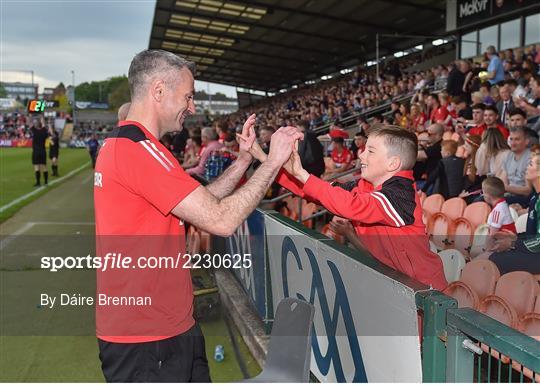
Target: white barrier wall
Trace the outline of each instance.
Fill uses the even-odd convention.
[[[415,301],[415,292],[424,286],[403,284],[396,273],[365,257],[361,263],[354,258],[354,251],[339,245],[320,234],[308,230],[277,215],[265,215],[265,226],[267,249],[267,259],[270,271],[272,299],[275,310],[280,300],[286,297],[300,298],[312,303],[316,307],[312,345],[311,372],[322,382],[422,382],[422,372],[417,313]]]

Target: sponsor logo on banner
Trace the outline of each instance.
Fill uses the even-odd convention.
[[[466,2],[459,4],[459,18],[466,17],[479,13],[483,12],[487,10],[488,0],[474,0]]]
[[[333,366],[336,382],[347,382],[344,371],[338,343],[337,334],[338,323],[341,319],[345,326],[346,337],[354,368],[352,382],[367,382],[366,374],[352,314],[346,289],[337,266],[331,260],[323,260],[327,265],[333,280],[324,282],[314,251],[307,247],[304,248],[312,273],[310,290],[306,297],[303,293],[289,293],[288,258],[294,258],[296,268],[301,272],[304,268],[299,252],[291,238],[287,236],[283,238],[281,259],[283,290],[285,298],[296,295],[296,297],[314,304],[317,298],[319,302],[319,307],[323,320],[324,332],[322,336],[317,336],[317,325],[314,325],[312,333],[312,350],[318,368],[323,376],[327,376]],[[333,304],[329,303],[325,285],[333,285],[332,290],[335,294]],[[324,354],[319,342],[322,338],[327,340],[322,343],[327,348]]]

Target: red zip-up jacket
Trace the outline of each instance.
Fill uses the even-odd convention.
[[[447,286],[442,263],[438,255],[430,251],[428,237],[422,218],[422,211],[418,195],[415,190],[412,170],[399,172],[379,186],[374,186],[362,178],[351,191],[330,184],[312,175],[308,179],[304,185],[282,169],[276,180],[281,185],[295,194],[316,202],[335,214],[351,221],[361,242],[374,257],[386,265],[438,290],[442,290]]]

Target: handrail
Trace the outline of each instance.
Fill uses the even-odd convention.
[[[447,324],[449,328],[448,334],[461,333],[489,346],[501,353],[518,362],[536,373],[540,373],[540,361],[539,357],[540,347],[540,342],[533,338],[503,324],[498,321],[472,309],[467,308],[451,309],[447,311]]]

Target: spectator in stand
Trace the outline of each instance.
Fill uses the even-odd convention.
[[[534,123],[533,130],[538,133],[540,133],[540,120],[538,117],[540,114],[540,75],[535,75],[530,78],[529,85],[532,101],[528,101],[524,96],[519,98],[518,106],[527,112],[529,118],[535,118],[537,119],[529,119]]]
[[[484,107],[484,111],[483,116],[484,125],[476,126],[468,132],[472,135],[483,135],[484,131],[489,128],[495,128],[499,130],[505,139],[509,136],[509,130],[498,122],[499,117],[497,107],[489,105]],[[473,108],[473,115],[474,113],[474,106]]]
[[[459,196],[467,201],[468,204],[478,197],[476,196],[481,193],[481,183],[483,179],[478,173],[476,166],[476,156],[482,140],[480,136],[476,135],[466,135],[464,147],[466,156],[464,166],[464,175],[463,190]]]
[[[507,157],[503,165],[503,173],[501,178],[504,183],[505,189],[507,193],[506,199],[509,204],[517,203],[524,207],[528,205],[532,191],[531,183],[525,179],[526,170],[531,158],[531,150],[528,148],[529,142],[528,136],[523,127],[513,128],[510,134],[509,140],[511,152]]]
[[[510,150],[506,140],[500,131],[495,128],[488,128],[482,136],[482,142],[477,153],[476,162],[477,173],[481,176],[496,176],[500,178],[502,175],[502,168],[507,156],[510,152]]]
[[[468,106],[465,98],[461,96],[457,96],[452,98],[452,103],[451,101],[452,108],[458,120],[462,123],[466,123],[466,121],[472,119],[472,107]]]
[[[399,108],[400,116],[401,114],[399,121],[396,122],[399,126],[405,129],[410,129],[411,124],[410,117],[409,105],[405,103],[400,103]]]
[[[508,126],[508,119],[510,111],[514,108],[514,105],[511,96],[510,90],[508,86],[504,84],[499,91],[501,100],[495,105],[500,113],[500,120],[503,125]]]
[[[527,126],[527,119],[526,121],[527,115],[523,110],[518,108],[514,108],[514,109],[510,111],[509,116],[508,127],[511,129],[519,127],[523,127],[527,133],[529,138],[529,143],[531,146],[534,145],[539,144],[539,137],[537,132]]]
[[[355,160],[359,158],[361,153],[365,150],[365,146],[367,141],[367,135],[362,131],[360,131],[355,134],[353,143],[352,143],[351,147],[351,151]]]
[[[482,103],[477,103],[472,106],[472,120],[467,122],[468,127],[473,126],[469,129],[468,134],[481,136],[482,134],[487,128],[484,122],[484,111],[486,106]]]
[[[184,153],[184,161],[182,167],[185,169],[193,167],[199,163],[200,156],[202,151],[202,143],[200,135],[192,135],[186,142]]]
[[[505,80],[504,68],[502,62],[499,57],[494,46],[488,46],[485,53],[487,58],[489,59],[489,64],[487,68],[487,73],[486,78],[490,84],[494,85],[500,82]]]
[[[481,102],[487,105],[495,105],[495,101],[491,94],[491,86],[489,82],[482,82],[479,91],[482,97],[482,98]]]
[[[514,271],[526,271],[532,274],[540,274],[540,262],[538,257],[540,253],[540,147],[536,147],[533,155],[527,169],[526,178],[532,185],[536,192],[533,194],[528,206],[526,233],[517,235],[507,232],[500,232],[495,235],[493,245],[490,251],[494,251],[492,255],[486,254],[485,256],[495,263],[502,275]]]
[[[441,105],[437,94],[432,94],[427,98],[427,103],[431,111],[429,119],[429,124],[433,124],[438,123],[445,125],[448,117],[449,117],[449,113],[446,107]]]
[[[410,116],[411,128],[414,132],[422,132],[425,130],[426,116],[422,110],[422,109],[419,103],[415,103],[411,105],[411,112]]]
[[[450,140],[445,140],[441,142],[441,159],[438,163],[436,170],[430,174],[426,182],[422,188],[422,191],[442,194],[447,199],[456,197],[462,192],[465,160],[455,156],[458,147],[457,142]]]
[[[331,159],[333,162],[333,167],[326,170],[325,175],[325,179],[331,178],[334,174],[341,173],[353,167],[353,156],[350,150],[345,146],[343,137],[338,137],[332,138],[333,148],[331,154]]]
[[[438,166],[441,159],[441,144],[444,128],[440,123],[430,124],[427,130],[429,138],[429,146],[425,147],[420,147],[417,156],[417,164],[415,168],[418,166],[423,170],[422,174],[426,174],[428,179],[433,178],[432,174],[438,170]]]
[[[384,119],[382,115],[380,114],[376,114],[378,115],[373,116],[373,120],[372,124],[382,124]]]
[[[216,151],[222,148],[223,144],[219,143],[218,138],[217,132],[213,128],[209,127],[204,127],[201,131],[201,140],[204,147],[197,165],[186,170],[189,175],[193,175],[204,176],[205,172],[205,166],[208,159],[212,152]]]
[[[449,73],[448,78],[446,90],[451,97],[460,96],[464,95],[464,91],[463,89],[465,78],[465,74],[467,71],[461,60],[457,60],[454,64],[451,65],[452,69]]]
[[[500,231],[508,231],[512,233],[517,233],[513,219],[511,215],[509,206],[504,197],[505,191],[505,187],[503,181],[496,177],[487,177],[482,183],[482,193],[485,201],[493,208],[488,217],[487,223],[489,226],[489,235],[491,236]],[[490,243],[488,239],[488,245]]]
[[[307,170],[311,174],[315,175],[319,177],[325,172],[324,154],[324,150],[321,142],[317,139],[317,135],[309,129],[309,122],[305,121],[301,121],[297,123],[297,127],[304,135],[304,139],[300,141],[298,151],[303,168]]]

